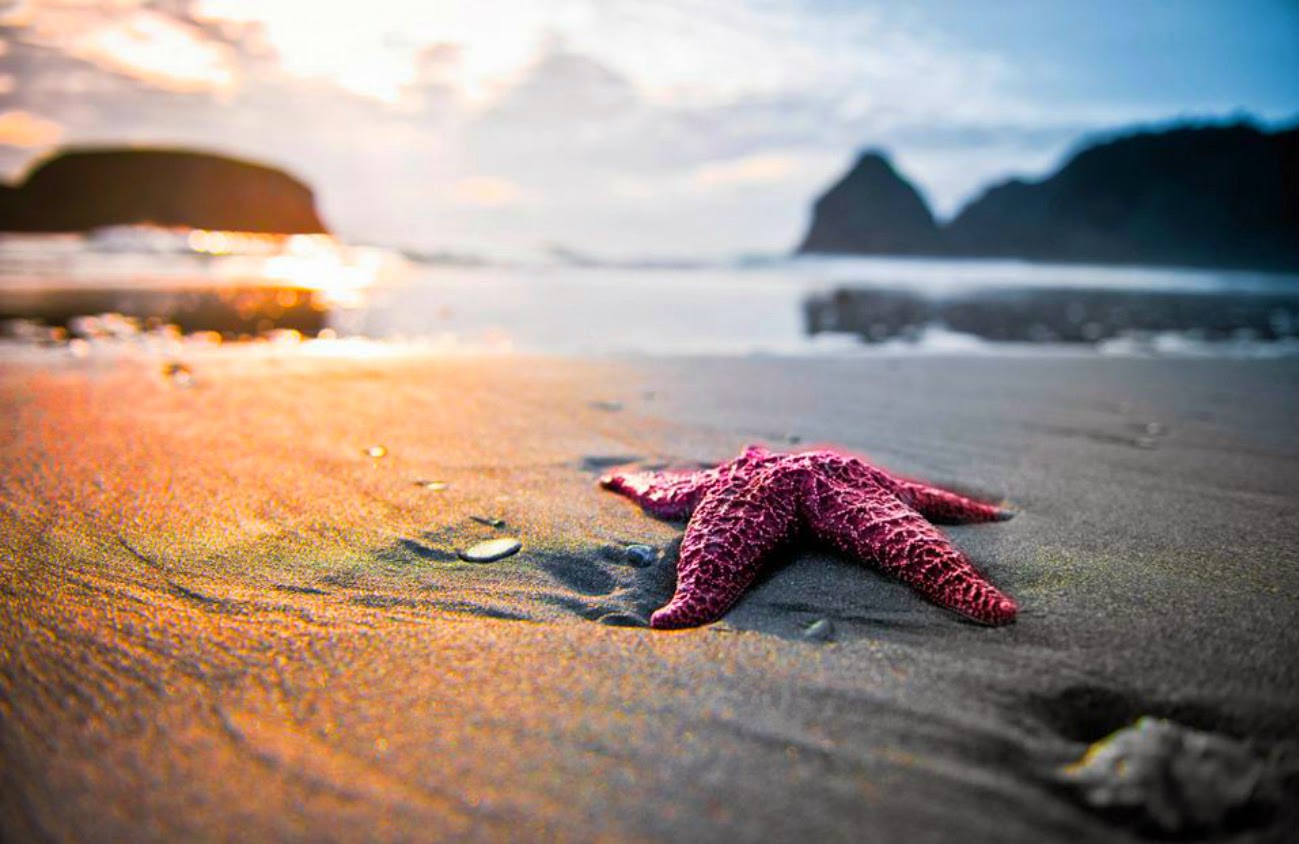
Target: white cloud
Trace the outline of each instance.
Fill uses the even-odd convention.
[[[131,3],[118,2],[91,6],[60,3],[32,3],[18,20],[23,21],[21,32],[26,41],[55,49],[103,68],[159,88],[180,91],[227,90],[235,83],[236,57],[229,45],[213,39],[190,22]]]
[[[523,199],[524,193],[518,185],[506,179],[478,176],[459,180],[451,187],[450,196],[453,201],[461,204],[489,208],[496,208],[516,204]]]
[[[767,184],[785,179],[796,169],[797,162],[789,156],[776,154],[758,154],[737,159],[710,163],[697,168],[693,175],[695,181],[700,185],[709,187],[742,185]]]

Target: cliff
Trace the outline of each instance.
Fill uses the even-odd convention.
[[[858,254],[944,254],[956,257],[1004,257],[1049,261],[1154,264],[1299,271],[1299,129],[1269,133],[1247,124],[1188,128],[1132,134],[1089,146],[1070,158],[1056,173],[1038,182],[1012,180],[990,188],[939,230],[935,249],[880,248],[888,232],[857,238],[830,249],[802,246],[799,252],[852,252]],[[811,230],[840,228],[855,216],[841,209],[869,208],[877,226],[886,227],[890,220],[879,211],[880,196],[856,192],[831,210],[818,201]]]
[[[103,226],[140,223],[222,230],[282,233],[322,233],[327,231],[316,210],[313,194],[307,186],[278,169],[212,154],[176,150],[90,149],[65,152],[36,167],[22,184],[0,190],[0,230],[32,232],[82,231]]]
[[[871,151],[861,155],[849,172],[816,201],[812,223],[798,251],[806,253],[827,253],[920,254],[932,252],[941,246],[940,232],[931,212],[915,188],[895,171],[888,159],[881,152]]]

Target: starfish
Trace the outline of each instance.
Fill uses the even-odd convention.
[[[672,601],[651,615],[650,626],[659,629],[689,628],[716,621],[734,605],[777,549],[805,535],[843,553],[866,560],[905,583],[936,604],[983,623],[995,626],[1012,622],[1018,609],[1014,601],[991,585],[959,550],[929,522],[963,523],[1005,520],[1011,513],[937,487],[890,474],[850,454],[825,449],[783,454],[750,445],[738,458],[708,470],[618,473],[602,477],[601,486],[631,498],[652,515],[669,520],[689,519],[677,563],[677,585]]]

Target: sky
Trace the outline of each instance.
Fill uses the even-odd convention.
[[[866,148],[884,149],[944,218],[999,178],[1045,175],[1084,139],[1135,125],[1248,118],[1273,126],[1299,121],[1299,3],[1294,0],[1171,0],[846,2],[839,0],[132,0],[0,0],[0,172],[11,181],[63,145],[192,146],[280,166],[312,185],[328,224],[347,239],[432,251],[505,255],[557,247],[608,257],[695,257],[786,252],[806,228],[811,202]]]

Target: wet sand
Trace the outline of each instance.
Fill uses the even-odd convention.
[[[696,840],[1112,841],[1135,837],[1057,787],[1053,773],[1097,739],[1147,713],[1283,751],[1299,745],[1299,440],[1299,362],[1122,359],[644,359],[396,358],[350,361],[229,349],[190,358],[187,388],[148,354],[17,355],[0,364],[0,837],[4,840]],[[1009,502],[1020,513],[1009,523],[945,529],[1023,609],[1016,625],[993,630],[962,621],[861,565],[804,550],[783,562],[718,625],[669,634],[638,627],[670,595],[680,526],[655,521],[593,481],[610,464],[717,462],[751,441],[782,447],[834,441],[899,471]],[[1280,840],[1299,825],[1295,779],[1276,813],[1229,830],[1231,840]],[[457,550],[499,535],[522,539],[521,553],[490,565],[460,562]],[[661,551],[655,565],[630,565],[622,549],[636,542]],[[828,618],[831,641],[808,640],[807,626]]]

